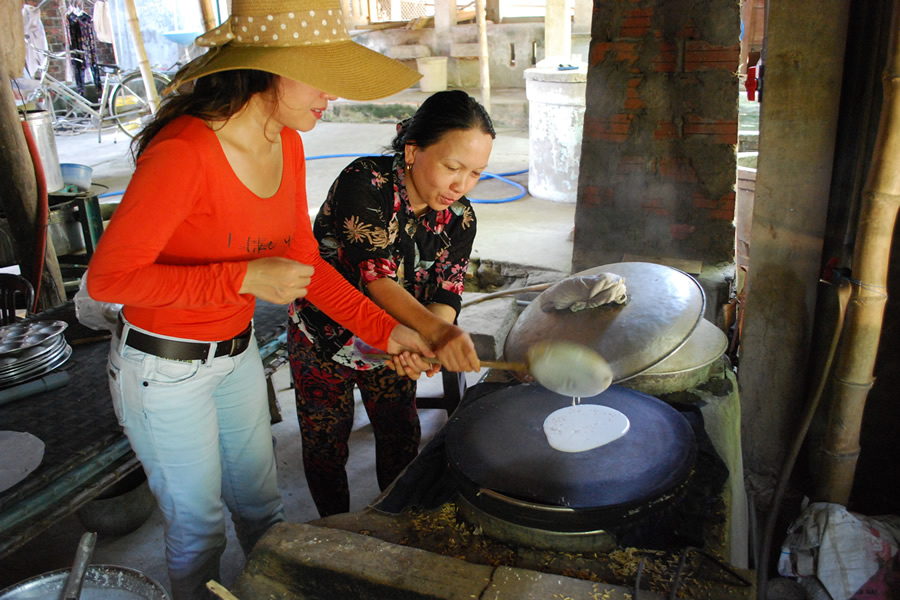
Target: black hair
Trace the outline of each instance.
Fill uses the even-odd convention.
[[[395,152],[403,152],[407,142],[424,149],[437,142],[448,132],[458,130],[480,129],[484,133],[489,134],[493,140],[496,136],[490,116],[481,104],[465,92],[460,90],[449,90],[435,93],[425,100],[412,117],[398,124],[397,134],[389,147]]]
[[[186,84],[164,98],[152,119],[132,140],[131,150],[135,160],[144,151],[150,142],[164,126],[182,115],[188,115],[211,121],[225,121],[241,110],[254,95],[260,93],[269,94],[273,102],[278,102],[275,92],[279,76],[264,71],[248,69],[236,69],[209,74]]]

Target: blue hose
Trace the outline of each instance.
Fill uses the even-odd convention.
[[[354,153],[350,154],[335,154],[312,156],[308,156],[304,159],[308,161],[312,160],[332,158],[346,157],[350,157],[355,158],[363,156],[376,156],[369,154],[363,154]]]
[[[527,169],[519,171],[504,173],[499,175],[487,172],[483,172],[479,180],[480,181],[490,178],[496,179],[512,186],[519,190],[518,194],[506,198],[494,199],[477,199],[467,195],[469,201],[476,204],[495,204],[512,202],[520,199],[527,195],[527,191],[524,186],[508,179],[505,177],[527,173]],[[361,154],[332,154],[328,155],[309,156],[305,158],[307,161],[312,160],[330,158],[369,156]]]
[[[489,178],[493,178],[508,184],[520,190],[518,194],[507,198],[495,199],[478,199],[467,196],[471,203],[486,204],[495,204],[512,202],[520,199],[527,195],[527,191],[525,187],[511,180],[507,179],[504,175],[511,175],[523,173],[528,171],[504,174],[500,175],[484,172],[479,181]]]
[[[477,199],[470,196],[468,198],[470,202],[478,204],[496,204],[512,202],[520,199],[527,195],[527,191],[525,187],[513,181],[507,179],[507,177],[527,173],[527,169],[519,171],[511,172],[500,174],[495,174],[487,172],[482,173],[479,182],[490,178],[495,179],[512,186],[520,190],[516,195],[505,198],[495,199]],[[349,157],[354,158],[368,155],[358,154],[330,154],[328,155],[323,155],[304,157],[307,161],[320,159],[335,158],[344,158]],[[120,192],[108,192],[100,195],[98,198],[123,195],[124,191]]]

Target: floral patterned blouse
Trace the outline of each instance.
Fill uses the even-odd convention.
[[[358,158],[345,168],[333,184],[314,222],[314,233],[319,242],[319,253],[350,282],[365,293],[367,284],[385,276],[396,281],[422,304],[439,303],[449,305],[459,312],[465,277],[476,231],[476,219],[469,200],[464,197],[443,211],[428,210],[420,217],[416,217],[409,202],[406,188],[403,155],[399,154]],[[291,309],[292,319],[310,340],[318,345],[337,362],[361,370],[369,369],[384,363],[364,358],[363,352],[373,350],[306,300],[300,298]]]

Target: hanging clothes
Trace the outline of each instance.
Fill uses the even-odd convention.
[[[107,0],[97,0],[94,4],[93,12],[94,30],[97,42],[109,43],[113,43],[113,33],[111,13]]]
[[[38,78],[38,71],[43,69],[47,60],[41,51],[48,52],[48,44],[45,30],[41,18],[40,9],[36,6],[24,4],[22,8],[22,14],[24,26],[26,76],[32,78]]]
[[[84,70],[89,69],[98,93],[98,99],[102,93],[102,85],[97,64],[96,44],[92,17],[80,9],[70,8],[66,16],[70,44],[71,60],[76,88],[81,95],[85,95],[84,78]]]

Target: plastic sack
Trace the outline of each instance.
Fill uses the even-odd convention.
[[[891,563],[898,550],[898,541],[895,534],[896,530],[891,524],[851,512],[841,505],[828,503],[813,503],[808,506],[789,528],[783,547],[789,551],[789,561],[779,560],[779,571],[782,576],[797,577],[811,599],[848,600],[886,565]]]
[[[115,331],[118,315],[123,305],[119,304],[100,302],[95,300],[89,296],[86,286],[86,272],[81,278],[79,288],[74,297],[76,317],[81,324],[91,329]]]

